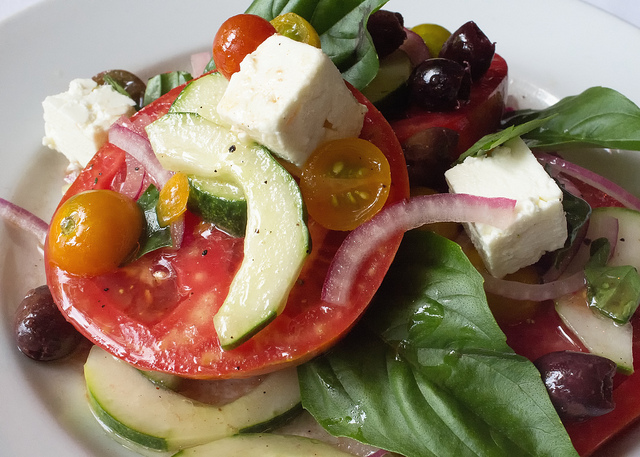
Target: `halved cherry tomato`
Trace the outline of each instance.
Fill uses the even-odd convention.
[[[252,52],[266,39],[277,32],[270,22],[256,15],[248,14],[240,14],[227,19],[221,26],[214,37],[212,52],[214,61],[219,72],[228,79],[230,78],[233,73],[239,71],[241,62],[246,56]]]
[[[309,22],[297,14],[292,12],[289,12],[278,16],[271,20],[271,23],[279,34],[300,42],[308,44],[317,48],[321,47],[320,39],[317,32]]]
[[[159,199],[157,207],[157,214],[160,226],[165,227],[176,221],[183,215],[187,208],[187,204],[189,195],[189,184],[187,176],[181,172],[177,172],[168,180],[159,192]]]
[[[383,206],[387,198],[391,181],[391,174],[389,164],[385,156],[379,148],[368,141],[357,138],[347,138],[323,143],[314,151],[305,164],[301,177],[300,186],[309,214],[319,223],[328,229],[345,231],[352,230],[375,215]]]
[[[58,208],[51,222],[47,245],[49,261],[73,274],[80,275],[94,276],[112,271],[122,264],[136,248],[144,226],[142,211],[135,201],[114,191],[105,189],[84,191],[71,197]]]

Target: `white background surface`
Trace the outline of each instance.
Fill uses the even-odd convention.
[[[640,27],[640,2],[637,0],[583,0],[594,5]],[[0,21],[7,17],[33,5],[47,0],[0,0]]]

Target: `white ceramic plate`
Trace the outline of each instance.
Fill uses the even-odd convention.
[[[3,112],[0,124],[0,196],[23,206],[48,221],[59,198],[65,164],[59,155],[41,146],[43,126],[40,102],[48,95],[66,90],[69,79],[90,76],[105,69],[123,68],[147,77],[162,71],[187,68],[190,53],[208,50],[214,34],[223,19],[244,10],[250,1],[174,0],[49,0],[0,23],[0,108]],[[596,85],[609,85],[640,103],[640,86],[637,81],[640,64],[633,53],[640,48],[640,30],[576,0],[501,0],[430,2],[422,0],[391,0],[386,8],[402,12],[407,26],[425,22],[439,23],[453,30],[468,20],[475,20],[491,39],[497,41],[497,49],[510,63],[513,100],[536,107]],[[19,354],[13,343],[12,315],[27,289],[44,283],[41,257],[32,238],[0,223],[0,427],[0,454],[16,456],[134,456],[105,435],[89,414],[82,392],[81,361],[62,364],[38,364]],[[639,195],[640,191],[633,172],[640,169],[638,154],[615,154],[597,162],[598,170],[629,185]],[[621,439],[606,455],[625,456],[640,454],[640,435],[634,434]]]

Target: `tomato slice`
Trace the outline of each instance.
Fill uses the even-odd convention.
[[[290,295],[284,312],[256,336],[236,349],[225,351],[221,349],[213,324],[213,317],[225,297],[232,279],[242,259],[243,240],[218,231],[187,211],[185,215],[185,235],[180,250],[164,249],[155,251],[112,273],[89,278],[72,275],[45,258],[47,281],[57,304],[70,321],[91,341],[138,367],[168,372],[194,378],[226,378],[251,376],[305,361],[327,348],[349,330],[364,310],[382,281],[400,243],[401,235],[376,248],[358,280],[359,288],[347,306],[331,306],[320,299],[323,281],[330,263],[346,234],[321,227],[310,218],[308,222],[313,249]],[[408,180],[405,161],[399,143],[385,119],[361,94],[354,90],[355,97],[369,109],[361,135],[383,151],[390,165],[392,180],[387,205],[408,197]],[[101,183],[106,186],[107,178],[101,167],[112,177],[124,171],[123,152],[108,145],[98,152],[91,166],[84,170],[65,198],[93,186],[93,177],[101,172],[105,179]],[[168,111],[170,98],[165,96],[135,115],[132,122],[142,126]],[[115,151],[115,160],[109,156]]]
[[[434,127],[448,128],[457,131],[459,135],[457,148],[452,160],[456,158],[483,136],[498,129],[506,100],[508,81],[508,69],[506,61],[500,56],[496,54],[488,71],[481,79],[472,85],[470,101],[454,111],[444,112],[431,112],[416,108],[409,111],[406,118],[392,122],[392,126],[401,144],[415,134],[423,130]]]

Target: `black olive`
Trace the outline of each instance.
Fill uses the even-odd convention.
[[[16,313],[14,323],[14,330],[18,348],[26,355],[34,360],[45,361],[57,360],[71,354],[83,340],[83,336],[65,319],[55,304],[48,286],[44,285],[29,291],[21,303]]]
[[[609,359],[588,353],[568,351],[559,351],[544,355],[534,362],[541,374],[552,402],[561,418],[573,420],[581,420],[606,414],[614,409],[615,405],[612,398],[613,384],[613,377],[616,371],[616,364]]]
[[[105,85],[110,84],[110,80],[112,81],[124,90],[132,99],[136,104],[137,109],[143,106],[144,95],[146,88],[146,84],[138,77],[134,74],[125,70],[120,70],[116,69],[112,70],[104,71],[94,76],[92,79],[100,85]]]
[[[468,70],[462,65],[452,60],[441,58],[434,58],[426,60],[416,67],[409,79],[408,83],[411,102],[424,109],[434,111],[444,111],[456,109],[460,101],[468,99],[470,92],[470,82]]]
[[[463,25],[450,36],[444,44],[440,52],[439,57],[450,59],[464,65],[465,63],[469,65],[472,80],[477,81],[486,73],[490,66],[495,52],[495,46],[473,21],[469,21]]]
[[[367,24],[367,29],[372,38],[375,48],[379,58],[383,58],[389,55],[400,47],[406,39],[407,35],[404,26],[403,18],[401,14],[384,10],[378,10],[369,17]]]

